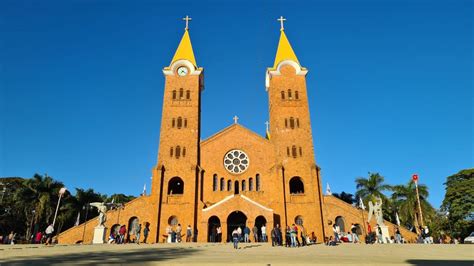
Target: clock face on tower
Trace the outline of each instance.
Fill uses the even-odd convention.
[[[183,66],[182,66],[178,68],[177,71],[178,75],[180,76],[184,76],[188,74],[188,68]]]
[[[249,166],[249,158],[246,153],[240,150],[236,149],[235,149],[226,153],[224,157],[224,166],[227,171],[233,174],[240,174],[246,171]]]

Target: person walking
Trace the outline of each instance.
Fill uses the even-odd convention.
[[[151,225],[147,222],[146,224],[145,222],[145,227],[143,231],[144,237],[144,239],[143,243],[145,243],[145,245],[150,231],[149,226]]]
[[[259,242],[258,233],[258,229],[256,225],[255,224],[252,230],[254,236],[254,240],[255,242]]]
[[[232,233],[233,245],[234,249],[238,249],[239,235],[238,230],[236,229],[234,229]]]
[[[41,244],[41,240],[43,235],[42,235],[41,231],[39,231],[36,233],[35,240],[35,244]]]
[[[50,224],[46,229],[45,231],[46,235],[46,241],[45,245],[50,245],[52,240],[52,236],[54,231],[54,228],[52,224]]]
[[[186,231],[186,242],[190,242],[192,237],[192,229],[190,225],[188,225]]]

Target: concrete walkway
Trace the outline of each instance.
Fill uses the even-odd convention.
[[[251,265],[334,265],[389,265],[474,265],[474,245],[423,245],[417,244],[395,245],[375,245],[347,244],[334,247],[319,245],[297,248],[272,247],[268,244],[241,244],[238,250],[233,249],[231,244],[191,243],[183,243],[181,244],[170,244],[138,245],[134,244],[120,245],[58,245],[49,247],[41,245],[0,245],[0,265],[66,265],[77,264],[81,265],[101,264],[192,265],[226,265],[230,264]]]

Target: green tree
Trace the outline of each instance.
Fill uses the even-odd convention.
[[[333,196],[338,198],[342,200],[347,203],[351,204],[351,205],[357,202],[353,194],[347,193],[343,191],[344,192],[338,193],[334,193],[332,194]]]
[[[398,212],[401,222],[407,225],[411,225],[415,227],[417,231],[420,224],[420,217],[418,205],[415,184],[412,180],[406,185],[397,185],[392,187],[393,192],[391,197],[394,208]],[[427,200],[429,194],[427,185],[419,184],[418,186],[420,202],[421,207],[424,221],[427,225],[430,223],[435,214],[435,210]]]
[[[355,179],[357,189],[356,194],[356,198],[362,198],[365,204],[369,201],[375,201],[378,196],[383,200],[387,200],[387,197],[383,193],[383,191],[387,191],[391,189],[391,186],[387,184],[384,184],[384,177],[378,173],[372,173],[368,172],[368,178],[359,177]]]
[[[461,237],[462,239],[474,231],[474,168],[466,169],[448,177],[445,184],[446,188],[446,193],[442,205],[442,210],[448,214],[449,226],[453,237]]]

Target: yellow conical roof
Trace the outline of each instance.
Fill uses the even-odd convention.
[[[277,51],[273,68],[276,68],[280,62],[286,60],[290,60],[294,61],[299,64],[299,62],[288,40],[284,31],[285,30],[281,30],[281,33],[280,37]]]
[[[181,40],[179,45],[175,53],[171,62],[171,64],[176,61],[178,60],[182,60],[182,59],[190,61],[193,65],[197,67],[196,61],[194,55],[190,38],[189,34],[187,29],[186,29]]]

